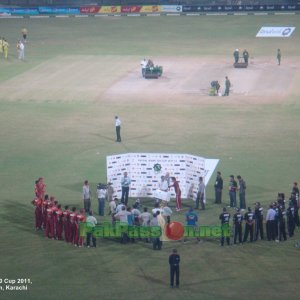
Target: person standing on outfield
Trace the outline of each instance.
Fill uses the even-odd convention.
[[[180,211],[182,206],[181,205],[181,191],[179,186],[179,182],[177,181],[175,177],[171,177],[171,179],[173,183],[174,184],[169,187],[174,187],[175,192],[176,196],[176,211]]]
[[[237,183],[234,177],[234,175],[230,175],[229,188],[228,187],[229,191],[230,205],[230,207],[237,207],[236,202],[236,197]]]
[[[245,49],[244,48],[243,55],[244,61],[247,65],[248,64],[249,54],[249,52]]]
[[[28,31],[26,28],[22,28],[21,32],[23,39],[24,43],[26,43]]]
[[[85,180],[84,183],[82,190],[82,194],[84,205],[85,212],[89,212],[90,211],[91,203],[91,193],[89,185],[88,180]]]
[[[17,47],[18,53],[18,59],[20,60],[24,60],[25,58],[25,47],[22,41],[18,41]]]
[[[121,142],[121,121],[118,116],[115,116],[115,122],[116,134],[116,138],[117,136],[116,142]]]
[[[2,44],[4,56],[5,60],[6,59],[8,58],[8,54],[9,44],[6,40],[7,39],[3,39]]]
[[[229,81],[228,76],[226,76],[225,79],[225,89],[224,96],[229,96],[229,95],[231,84],[230,79]]]
[[[223,178],[221,176],[221,172],[218,171],[217,173],[217,177],[216,178],[214,187],[215,189],[215,203],[217,204],[221,204],[222,200],[222,196],[223,182]]]
[[[239,183],[238,185],[239,195],[240,209],[246,209],[245,195],[246,185],[245,181],[243,179],[239,174],[237,177]]]
[[[282,57],[281,50],[279,49],[277,49],[277,59],[278,65],[281,65],[281,55]]]
[[[239,240],[239,244],[242,244],[242,225],[243,217],[241,213],[240,214],[240,209],[238,208],[236,213],[235,213],[233,217],[234,233],[234,244],[236,244],[237,236]]]
[[[256,202],[255,205],[255,212],[254,210],[255,218],[255,236],[254,240],[257,240],[258,238],[259,233],[260,235],[261,240],[265,239],[264,238],[263,227],[263,206],[262,208],[260,202]]]
[[[276,213],[273,207],[273,205],[270,205],[268,211],[267,210],[266,221],[266,227],[267,239],[268,241],[275,240],[275,221]]]
[[[254,218],[254,214],[251,209],[252,208],[248,207],[248,212],[246,213],[245,214],[244,218],[246,223],[245,224],[245,230],[243,242],[245,243],[248,239],[248,235],[250,232],[250,242],[253,242],[253,232]]]
[[[233,51],[234,61],[236,63],[238,63],[239,59],[239,49],[235,49],[234,53]]]
[[[87,238],[86,242],[87,248],[90,248],[90,239],[92,238],[93,247],[96,247],[96,239],[93,235],[93,231],[94,231],[96,224],[97,226],[97,221],[95,217],[93,215],[92,211],[89,211],[88,214],[88,216],[86,220],[87,226],[89,227],[90,231],[87,232]]]
[[[129,177],[127,172],[124,172],[124,175],[121,180],[122,191],[121,202],[124,203],[127,207],[128,202],[129,192],[129,188],[131,183],[131,179]]]
[[[174,286],[174,278],[176,275],[176,288],[179,288],[180,281],[179,276],[180,274],[179,269],[180,257],[178,254],[176,249],[174,249],[173,248],[172,253],[169,257],[170,273],[170,287],[173,288]]]
[[[104,216],[105,208],[105,199],[107,195],[107,190],[105,186],[103,184],[99,183],[97,187],[96,194],[97,192],[98,204],[98,210],[99,216]]]
[[[199,177],[198,191],[196,201],[196,209],[199,209],[199,201],[201,205],[201,210],[205,210],[205,201],[206,203],[205,196],[205,185],[203,181],[203,177]]]
[[[220,214],[219,219],[221,222],[221,231],[222,229],[221,238],[221,246],[225,246],[224,245],[225,235],[226,237],[227,246],[228,245],[230,245],[230,241],[229,228],[230,214],[228,213],[226,208],[224,206],[223,210],[224,211]]]

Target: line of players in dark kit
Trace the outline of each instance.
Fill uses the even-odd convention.
[[[256,201],[254,211],[249,206],[246,212],[243,215],[241,208],[235,208],[236,212],[233,216],[233,230],[234,244],[248,242],[248,238],[250,235],[250,243],[259,239],[265,240],[264,229],[264,222],[266,228],[266,239],[269,241],[274,241],[278,242],[287,240],[287,232],[289,237],[293,237],[296,226],[300,230],[299,211],[299,191],[297,182],[295,182],[288,202],[288,206],[286,208],[285,193],[278,193],[277,201],[275,201],[270,204],[264,221],[263,208],[260,203]],[[226,207],[224,207],[222,212],[219,217],[222,225],[229,225],[231,216]],[[225,241],[230,245],[230,236],[221,236],[221,246],[223,246]],[[243,233],[243,221],[244,223],[244,236]]]

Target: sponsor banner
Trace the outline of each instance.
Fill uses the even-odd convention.
[[[141,9],[141,6],[121,6],[121,13],[139,13]]]
[[[140,12],[143,13],[156,13],[161,11],[161,9],[159,5],[156,5],[152,6],[142,6]]]
[[[257,34],[256,37],[290,37],[295,29],[295,27],[261,27],[261,28]]]
[[[171,178],[173,175],[179,182],[183,198],[195,198],[197,194],[198,183],[200,176],[204,177],[206,185],[207,184],[219,160],[207,160],[207,168],[206,165],[206,159],[202,157],[186,154],[174,154],[152,153],[129,153],[117,155],[107,156],[107,180],[111,182],[118,197],[121,197],[121,179],[125,170],[131,179],[130,192],[130,197],[154,197],[154,192],[159,188],[160,178],[168,172]],[[171,188],[171,196],[175,198],[174,190]]]
[[[10,11],[11,14],[16,15],[38,15],[39,13],[38,9],[36,8],[11,8]]]
[[[121,13],[121,6],[101,6],[99,9],[98,13],[110,14]]]
[[[11,9],[9,8],[1,8],[0,6],[0,14],[7,14],[11,13]]]
[[[147,5],[149,6],[121,6],[121,12],[124,13],[156,13],[161,11],[161,10],[160,6],[155,5],[153,6]]]
[[[173,12],[175,13],[182,12],[182,6],[180,5],[162,5],[161,8],[161,12]]]
[[[58,14],[56,15],[62,14],[66,15],[75,14],[80,14],[80,9],[78,8],[69,8],[51,7],[38,7],[38,10],[40,14]]]
[[[83,14],[97,14],[99,12],[100,8],[100,6],[82,6],[84,7],[80,7],[80,13]]]

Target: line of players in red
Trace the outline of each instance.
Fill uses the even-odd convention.
[[[80,209],[79,213],[74,206],[70,211],[69,206],[65,206],[63,210],[60,204],[57,202],[53,196],[49,197],[46,193],[46,184],[45,186],[42,176],[36,181],[35,188],[35,197],[32,203],[35,207],[35,226],[36,230],[44,230],[45,238],[50,238],[58,240],[64,240],[67,242],[79,247],[83,247],[84,243],[84,238],[80,236],[80,232],[79,230],[81,222],[85,222],[86,218],[84,209]]]

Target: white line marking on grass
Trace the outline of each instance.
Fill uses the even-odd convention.
[[[67,18],[70,16],[68,15],[57,15],[54,17],[61,18]]]
[[[276,12],[273,14],[278,15],[294,15],[297,13],[293,12]]]
[[[161,16],[161,14],[156,14],[158,13],[154,14],[146,14],[146,16]]]
[[[127,14],[127,16],[129,16],[130,18],[130,16],[134,17],[141,16],[141,14]]]
[[[75,17],[88,17],[88,15],[75,15]]]
[[[167,13],[166,16],[180,16],[180,14],[175,14],[177,13],[172,14],[174,13],[171,14]]]
[[[187,16],[200,16],[200,13],[189,13],[187,14],[185,15]]]

